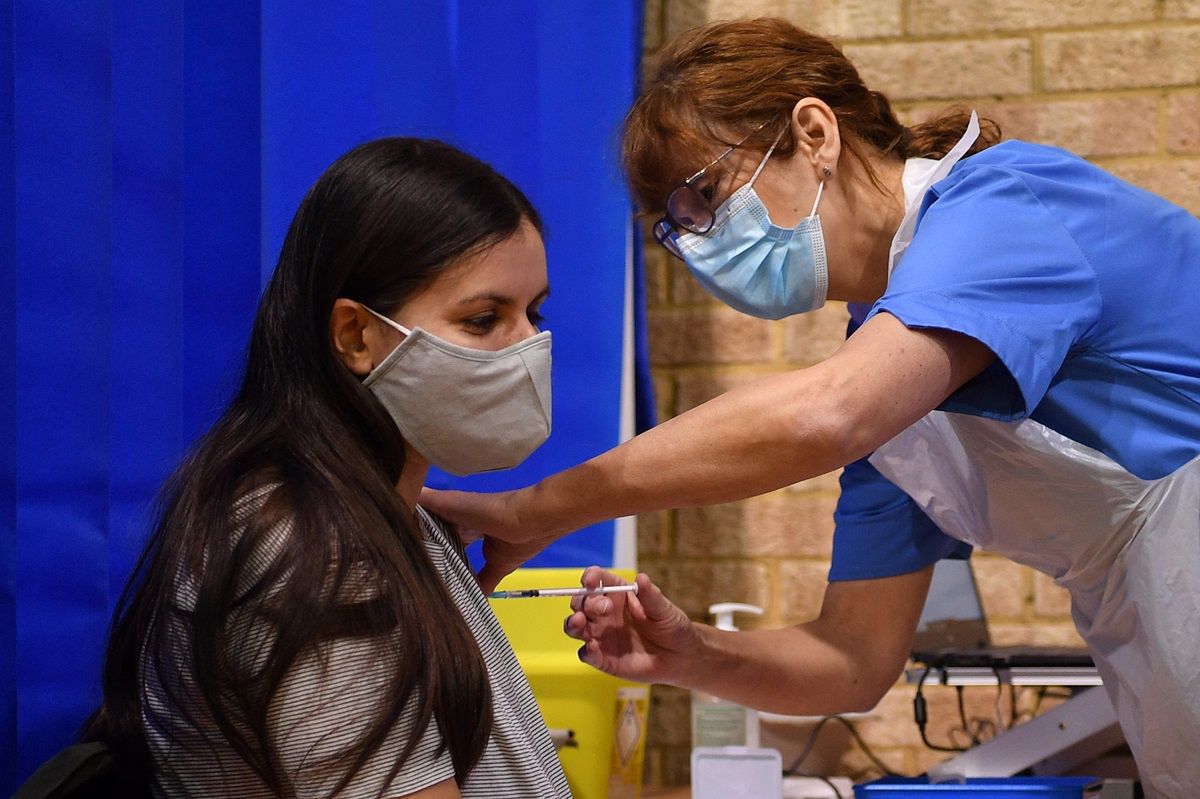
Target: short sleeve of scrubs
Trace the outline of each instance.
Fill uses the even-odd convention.
[[[941,408],[1006,420],[1026,417],[1040,402],[1069,352],[1098,320],[1101,306],[1094,271],[1067,229],[1050,213],[1020,174],[998,165],[973,166],[967,158],[944,180],[936,184],[926,196],[914,239],[891,277],[887,290],[870,313],[889,312],[909,328],[936,328],[960,332],[985,344],[997,357],[995,364],[950,397]]]
[[[829,581],[882,578],[916,571],[945,558],[967,558],[971,552],[971,546],[944,534],[904,492],[889,481],[864,458],[846,466],[840,478],[841,492],[835,513],[835,531]]]
[[[882,578],[916,571],[944,558],[968,558],[971,552],[971,546],[945,535],[904,492],[888,480],[864,458],[845,466],[840,479],[841,491],[834,516],[835,530],[829,581]],[[848,335],[857,329],[858,323],[851,319]],[[863,317],[852,308],[852,317]]]

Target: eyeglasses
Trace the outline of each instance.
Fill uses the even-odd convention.
[[[656,241],[674,256],[682,260],[683,256],[676,240],[677,231],[681,229],[698,234],[706,234],[715,225],[715,210],[709,198],[693,184],[768,124],[764,122],[737,142],[729,146],[707,165],[686,179],[671,191],[665,205],[665,214],[653,225],[652,232]],[[782,135],[782,129],[752,177],[750,183],[758,176]]]

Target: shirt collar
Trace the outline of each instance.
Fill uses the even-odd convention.
[[[932,185],[946,177],[954,166],[967,152],[981,133],[977,115],[973,110],[964,135],[942,159],[912,158],[906,160],[902,177],[905,207],[905,213],[890,246],[888,270],[889,278],[914,236],[918,214],[924,197]]]

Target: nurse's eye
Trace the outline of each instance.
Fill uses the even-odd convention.
[[[544,316],[539,309],[529,309],[527,312],[527,317],[530,323],[535,327],[540,329],[545,320]]]
[[[716,194],[717,184],[713,182],[700,189],[701,195],[710,203],[712,202]]]

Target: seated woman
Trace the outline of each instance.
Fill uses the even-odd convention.
[[[102,705],[90,733],[111,743],[121,761],[144,774],[158,797],[565,797],[571,794],[543,720],[507,640],[470,571],[457,536],[416,504],[429,464],[460,474],[510,467],[522,461],[550,432],[550,333],[538,331],[538,308],[549,292],[539,216],[519,189],[484,163],[437,141],[391,138],[363,144],[335,161],[299,206],[254,321],[243,382],[233,402],[166,486],[159,520],[129,588],[109,643]]]

